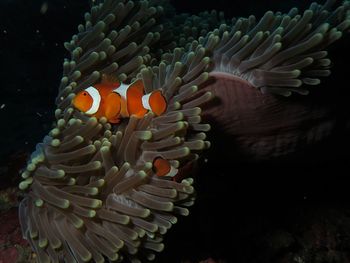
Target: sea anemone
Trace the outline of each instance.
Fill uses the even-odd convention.
[[[222,80],[226,78],[232,81],[255,87],[264,92],[270,92],[288,96],[295,92],[306,95],[308,90],[299,86],[319,84],[318,78],[328,75],[330,62],[324,48],[341,37],[341,32],[349,27],[349,3],[346,2],[334,11],[328,11],[333,1],[329,1],[323,6],[314,4],[300,16],[295,8],[287,14],[267,12],[259,22],[254,17],[225,20],[221,14],[213,13],[209,16],[187,16],[171,18],[163,15],[165,9],[157,5],[156,1],[139,1],[107,0],[92,7],[91,12],[85,14],[85,25],[78,25],[78,32],[65,46],[72,56],[63,63],[63,75],[57,96],[54,127],[42,142],[38,144],[23,173],[20,189],[28,191],[20,206],[20,219],[23,235],[28,240],[36,254],[39,262],[103,262],[107,260],[119,262],[125,259],[138,263],[142,259],[153,260],[156,252],[163,251],[163,236],[171,226],[177,222],[177,215],[189,215],[188,207],[194,203],[193,179],[187,173],[202,151],[211,145],[205,138],[211,126],[202,120],[203,111],[209,120],[216,119],[222,127],[231,132],[237,127],[228,128],[239,105],[232,105],[232,96],[237,96],[230,85],[215,86],[209,76]],[[76,93],[99,82],[104,74],[116,76],[119,80],[128,83],[141,78],[147,93],[160,89],[168,102],[166,113],[158,117],[149,112],[142,120],[132,116],[118,124],[108,123],[106,117],[98,119],[84,115],[72,106],[72,100]],[[168,160],[173,168],[179,171],[175,179],[157,176],[152,169],[152,161],[158,157]],[[204,21],[199,31],[195,29],[199,21]],[[180,25],[188,29],[183,32],[176,30]]]

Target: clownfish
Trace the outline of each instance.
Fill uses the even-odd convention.
[[[93,86],[91,86],[77,93],[72,102],[74,107],[88,115],[99,118],[105,116],[110,123],[119,123],[121,118],[127,118],[133,115],[141,119],[147,112],[152,111],[157,117],[165,112],[167,105],[167,103],[161,91],[159,89],[148,94],[145,94],[143,82],[140,79],[130,84],[124,84],[107,76],[103,76],[102,82]]]
[[[158,157],[153,160],[153,171],[157,176],[162,177],[164,176],[173,177],[177,174],[178,170],[171,165],[169,161],[160,157]]]

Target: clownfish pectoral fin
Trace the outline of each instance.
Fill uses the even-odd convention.
[[[109,122],[114,123],[119,123],[119,118],[121,107],[121,100],[120,95],[113,92],[106,97],[105,104],[105,116],[108,120]]]
[[[158,116],[164,113],[165,112],[167,107],[167,103],[165,98],[160,90],[158,90],[153,92],[152,92],[149,97],[148,101],[150,109],[154,114]]]
[[[161,177],[164,176],[174,177],[177,173],[178,171],[179,170],[173,167],[172,167],[169,161],[160,157],[157,158],[153,160],[153,170],[156,175]]]
[[[144,94],[144,89],[143,82],[142,80],[138,80],[131,84],[127,91],[127,103],[128,111],[130,115],[134,115],[139,118],[141,118],[147,113],[147,109],[144,108],[142,104],[142,97]]]

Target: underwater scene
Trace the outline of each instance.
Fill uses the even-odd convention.
[[[181,0],[1,0],[0,5],[0,95],[0,263],[116,262],[195,263],[350,263],[350,81],[350,0],[298,0],[244,0],[191,1]]]

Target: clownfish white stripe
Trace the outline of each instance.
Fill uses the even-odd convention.
[[[152,111],[152,109],[149,103],[149,100],[152,93],[148,93],[150,94],[143,95],[142,98],[142,104],[143,108],[147,109],[148,110]]]
[[[177,169],[172,166],[170,166],[170,171],[164,176],[173,177],[178,173],[178,169]]]
[[[121,97],[122,98],[125,100],[127,99],[127,91],[130,86],[131,85],[121,83],[119,87],[118,88],[113,90],[114,92],[118,93]]]
[[[86,113],[87,114],[91,115],[96,113],[98,110],[100,106],[101,98],[100,94],[98,90],[92,86],[91,86],[85,90],[91,97],[92,99],[92,104],[90,108]]]

